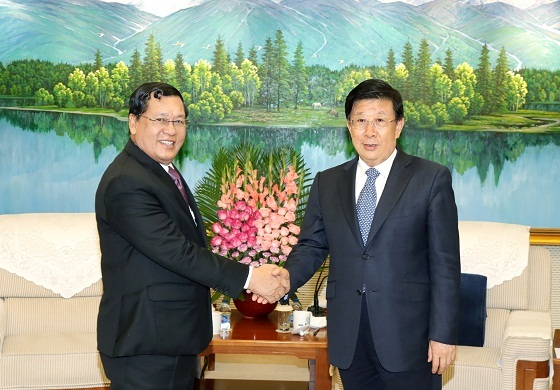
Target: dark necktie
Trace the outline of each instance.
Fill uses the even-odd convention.
[[[181,180],[179,173],[171,166],[169,166],[169,170],[168,173],[172,178],[180,191],[186,203],[188,204],[188,200],[186,192]]]
[[[367,176],[368,176],[365,184],[358,198],[356,206],[358,222],[364,245],[366,243],[375,212],[377,201],[377,196],[375,186],[375,181],[380,173],[379,171],[374,168],[369,168],[366,172]]]

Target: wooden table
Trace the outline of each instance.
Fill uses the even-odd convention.
[[[232,330],[224,337],[216,334],[206,350],[202,352],[201,356],[220,354],[252,354],[289,355],[304,359],[315,360],[315,390],[331,390],[331,378],[329,374],[329,367],[327,349],[327,338],[326,329],[321,329],[316,336],[310,334],[302,336],[276,332],[276,310],[264,319],[252,319],[244,318],[237,310],[233,310],[231,318]],[[214,370],[213,364],[209,363],[208,370]]]
[[[554,348],[560,348],[560,329],[556,329],[554,332],[553,343],[553,369],[554,371],[552,385],[552,390],[560,390],[560,356],[556,355]]]

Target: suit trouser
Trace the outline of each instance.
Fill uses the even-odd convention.
[[[120,357],[112,358],[100,353],[100,355],[106,375],[111,382],[110,390],[192,390],[194,386],[194,382],[197,370],[197,356],[193,355],[177,356],[149,355],[139,355],[127,357]]]
[[[440,375],[435,375],[431,373],[431,363],[426,362],[426,367],[419,370],[399,372],[390,372],[384,369],[379,360],[376,351],[370,327],[366,298],[365,294],[363,294],[361,315],[359,328],[359,332],[354,355],[351,365],[348,369],[339,369],[340,376],[345,390],[434,390],[442,388],[442,380]],[[428,351],[425,351],[427,361]]]

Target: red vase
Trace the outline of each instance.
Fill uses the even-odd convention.
[[[263,304],[252,300],[252,294],[243,291],[244,300],[236,299],[233,300],[235,306],[240,313],[246,318],[263,318],[268,316],[275,308],[277,304],[276,302],[271,304],[272,303]]]

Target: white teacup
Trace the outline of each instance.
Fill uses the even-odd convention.
[[[311,311],[295,310],[293,313],[293,328],[296,329],[304,327],[302,328],[308,328],[310,324],[311,315]]]

